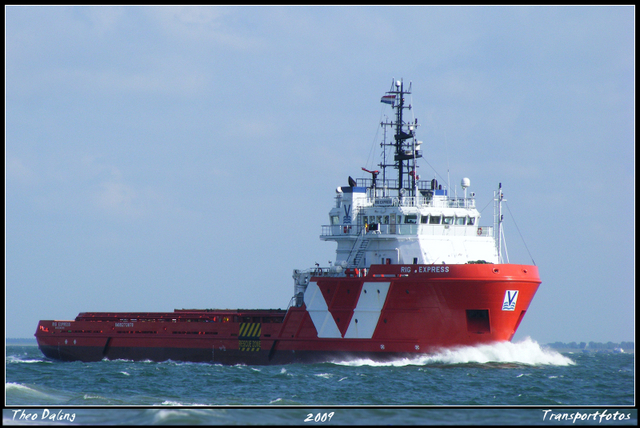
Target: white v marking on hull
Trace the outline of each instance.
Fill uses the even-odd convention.
[[[348,328],[345,334],[344,338],[365,338],[370,339],[373,335],[378,323],[388,292],[390,286],[390,282],[365,282],[363,286],[355,309]]]
[[[304,301],[313,323],[320,338],[341,338],[342,336],[332,315],[329,311],[324,297],[316,282],[309,282],[304,294]]]

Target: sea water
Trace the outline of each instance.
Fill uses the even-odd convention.
[[[62,362],[45,358],[36,346],[7,346],[4,424],[102,424],[149,425],[156,424],[207,425],[346,425],[573,424],[637,424],[635,405],[635,354],[594,352],[558,353],[528,338],[519,342],[457,348],[430,355],[384,363],[360,360],[315,364],[295,364],[275,366],[226,366],[204,363],[134,361]]]

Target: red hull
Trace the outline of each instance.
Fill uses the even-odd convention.
[[[364,357],[378,361],[433,352],[443,348],[511,340],[519,325],[540,283],[537,267],[521,265],[466,264],[462,265],[373,265],[365,277],[341,277],[317,276],[311,278],[310,286],[316,291],[315,297],[301,306],[282,310],[180,310],[164,313],[82,313],[73,321],[40,321],[35,335],[41,350],[47,357],[62,360],[98,361],[104,358],[161,361],[167,360],[239,364],[281,364],[297,362],[316,362]]]

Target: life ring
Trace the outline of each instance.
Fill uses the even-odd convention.
[[[477,235],[480,236],[482,235],[482,229],[480,226],[477,231]]]
[[[343,230],[344,234],[346,234],[348,230],[347,226],[344,226]]]

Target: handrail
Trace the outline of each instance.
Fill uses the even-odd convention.
[[[447,225],[441,224],[437,225],[425,224],[387,224],[379,224],[377,231],[369,231],[367,235],[371,234],[392,235],[424,235],[441,236],[444,234],[456,236],[471,236],[494,237],[494,226],[458,225]],[[321,237],[347,237],[356,238],[362,234],[363,227],[355,225],[322,225]],[[392,227],[391,226],[395,227],[396,233],[391,233]]]
[[[362,203],[362,207],[369,207],[373,206],[380,207],[423,207],[446,208],[464,208],[468,209],[476,207],[475,198],[453,197],[449,197],[443,200],[435,200],[420,196],[415,197],[381,196],[374,197],[367,197]]]

